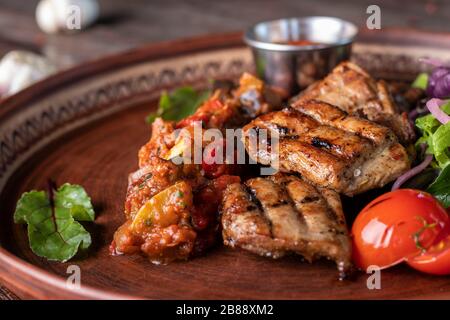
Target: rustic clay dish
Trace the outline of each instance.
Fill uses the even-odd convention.
[[[251,53],[241,42],[242,34],[227,34],[153,45],[83,65],[56,75],[2,102],[0,111],[0,281],[22,298],[117,298],[188,299],[211,298],[241,299],[358,298],[417,298],[450,297],[450,281],[448,277],[435,277],[421,274],[401,265],[382,272],[382,290],[368,290],[366,286],[367,275],[361,274],[351,281],[338,282],[334,265],[326,260],[311,265],[296,257],[274,261],[239,251],[220,247],[204,257],[165,266],[155,266],[139,256],[109,257],[108,247],[114,231],[123,221],[122,211],[128,173],[137,168],[137,150],[149,137],[149,127],[144,122],[145,116],[154,108],[161,90],[188,84],[204,86],[210,78],[234,78],[251,67]],[[16,202],[21,193],[32,189],[42,189],[50,176],[59,183],[69,182],[83,185],[92,197],[98,216],[94,224],[88,227],[93,237],[93,243],[88,256],[62,264],[49,262],[36,256],[30,251],[24,226],[12,224],[12,216]],[[354,47],[354,59],[377,76],[406,80],[411,79],[423,67],[416,63],[418,57],[427,55],[450,60],[450,35],[421,33],[402,30],[385,31],[370,35],[363,35]],[[72,290],[65,286],[67,266],[75,264],[81,268],[82,289]]]

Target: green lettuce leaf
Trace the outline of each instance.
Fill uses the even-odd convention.
[[[194,113],[201,104],[208,99],[211,91],[197,91],[188,85],[177,89],[170,93],[166,92],[163,92],[160,98],[157,111],[147,116],[146,121],[148,123],[152,123],[157,117],[161,117],[165,120],[178,121]]]
[[[424,116],[417,118],[415,122],[416,126],[420,129],[422,136],[417,140],[416,145],[417,146],[423,143],[427,143],[428,147],[426,152],[435,156],[435,166],[442,168],[444,168],[450,161],[448,150],[450,146],[450,135],[449,137],[450,123],[443,125],[431,114],[429,114]],[[450,114],[450,101],[441,106],[441,109],[448,114]]]
[[[450,155],[449,151],[450,143],[450,121],[448,124],[442,125],[435,131],[430,140],[434,156],[437,163],[439,167],[444,168],[449,164],[450,160]]]
[[[64,184],[55,192],[52,191],[50,195],[43,191],[33,191],[24,193],[18,201],[14,215],[14,221],[17,223],[27,224],[30,247],[36,255],[55,261],[65,262],[71,259],[80,250],[86,250],[91,244],[91,236],[77,220],[82,221],[93,221],[96,217],[89,197],[83,188],[77,185]]]
[[[434,182],[428,187],[426,191],[436,197],[442,204],[446,208],[450,207],[450,165],[447,165],[441,172]]]
[[[414,82],[413,82],[411,86],[415,88],[419,88],[423,90],[424,90],[427,88],[428,84],[428,79],[429,77],[427,73],[420,73],[416,78]]]

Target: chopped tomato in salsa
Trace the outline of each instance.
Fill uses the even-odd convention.
[[[187,126],[192,125],[196,122],[200,121],[202,123],[202,127],[209,128],[219,128],[223,126],[223,124],[233,116],[234,112],[233,108],[226,104],[223,104],[220,100],[215,98],[211,98],[205,102],[202,106],[200,106],[194,114],[178,122],[176,126],[178,128],[182,128]]]
[[[116,232],[110,250],[112,254],[131,254],[140,252],[144,254],[154,263],[167,263],[173,260],[186,259],[191,256],[201,254],[214,245],[218,237],[219,225],[219,207],[222,200],[222,194],[229,184],[240,182],[239,172],[240,165],[226,163],[226,144],[224,139],[207,143],[202,142],[204,157],[201,164],[176,164],[171,160],[182,153],[186,145],[184,139],[190,139],[195,123],[200,121],[202,129],[214,128],[223,131],[227,128],[239,127],[248,122],[249,118],[268,111],[269,103],[265,101],[264,86],[263,82],[249,74],[245,74],[241,77],[240,86],[233,91],[216,90],[193,114],[176,123],[157,118],[152,125],[152,134],[150,140],[139,150],[139,170],[130,174],[125,205],[125,213],[127,220]],[[186,135],[175,135],[176,129],[186,129]],[[219,158],[218,150],[222,151],[223,159]],[[236,161],[236,149],[232,155]]]

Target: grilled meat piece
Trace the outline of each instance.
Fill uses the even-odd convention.
[[[303,92],[298,99],[294,99],[292,105],[293,109],[311,99],[323,101],[331,104],[337,106],[348,113],[365,117],[367,119],[386,126],[392,129],[402,143],[406,144],[411,143],[414,139],[414,132],[413,128],[409,122],[405,112],[401,113],[398,109],[390,94],[387,86],[384,81],[376,81],[364,70],[355,64],[348,62],[343,62],[336,67],[329,75],[322,80],[312,85]]]
[[[329,189],[317,188],[297,176],[280,174],[264,178],[260,177],[248,180],[245,184],[236,183],[228,186],[224,193],[221,219],[223,230],[223,237],[225,245],[241,248],[263,256],[278,258],[290,252],[300,254],[310,261],[322,257],[326,257],[335,261],[341,274],[351,269],[351,245],[339,196],[336,192]]]
[[[257,118],[243,128],[243,140],[247,151],[251,158],[265,165],[270,165],[276,152],[265,152],[272,147],[271,139],[259,139],[259,144],[255,143],[255,136],[265,128],[269,133],[269,137],[276,133],[279,137],[278,153],[280,170],[286,172],[298,172],[306,179],[318,186],[332,189],[338,192],[351,196],[374,188],[381,187],[393,180],[410,168],[410,162],[405,148],[399,144],[396,137],[391,130],[368,120],[352,116],[334,106],[320,101],[310,100],[303,104],[297,104],[297,110],[289,108],[276,112],[268,113]]]

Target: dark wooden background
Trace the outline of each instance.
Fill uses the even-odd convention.
[[[18,48],[29,49],[43,53],[63,65],[70,65],[151,42],[209,33],[241,30],[258,21],[291,16],[318,15],[326,15],[337,16],[354,22],[363,27],[367,18],[366,9],[370,4],[377,3],[381,8],[382,27],[395,26],[412,27],[440,31],[450,31],[450,0],[423,0],[393,1],[353,0],[349,1],[323,0],[230,0],[222,1],[200,0],[100,0],[102,17],[97,24],[81,34],[48,36],[38,30],[34,17],[37,0],[0,0],[0,55],[12,49]]]
[[[381,7],[382,28],[392,26],[408,27],[443,32],[450,32],[450,0],[410,0],[406,1],[362,0],[339,1],[335,0],[230,0],[222,1],[200,0],[100,0],[102,15],[98,23],[81,33],[70,35],[55,35],[49,36],[41,32],[36,25],[34,15],[37,0],[0,0],[0,57],[10,50],[17,49],[31,50],[45,55],[62,68],[152,42],[211,33],[242,30],[254,23],[259,21],[292,16],[321,15],[335,16],[349,20],[364,28],[367,17],[366,8],[375,3]],[[14,294],[0,285],[0,300],[17,298]]]

